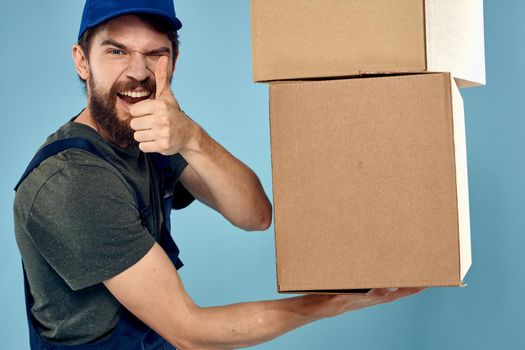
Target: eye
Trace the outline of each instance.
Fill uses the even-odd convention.
[[[110,49],[108,52],[112,55],[123,55],[126,53],[123,50],[119,49]]]
[[[152,53],[148,55],[151,58],[158,59],[163,56],[169,56],[165,53]]]

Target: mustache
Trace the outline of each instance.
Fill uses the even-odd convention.
[[[114,83],[110,90],[110,96],[115,96],[119,92],[126,91],[130,91],[134,90],[139,87],[152,92],[154,96],[156,92],[156,85],[155,81],[148,77],[146,80],[140,81],[133,80]]]

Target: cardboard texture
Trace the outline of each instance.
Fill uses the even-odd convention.
[[[485,84],[483,9],[483,0],[313,0],[251,0],[252,31],[253,80],[257,82],[297,79],[353,76],[367,74],[430,72],[451,72],[461,87]]]
[[[441,73],[322,81],[278,82],[270,84],[270,118],[278,290],[282,292],[340,292],[359,289],[386,287],[459,286],[470,265],[470,242],[466,148],[462,99],[454,81],[448,73]]]

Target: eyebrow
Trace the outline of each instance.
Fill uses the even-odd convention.
[[[104,40],[101,44],[101,46],[113,46],[123,50],[130,51],[125,45],[116,41],[111,39],[106,39],[108,40]],[[160,47],[149,51],[143,54],[148,55],[157,55],[165,53],[171,54],[171,50],[169,48],[165,47]]]

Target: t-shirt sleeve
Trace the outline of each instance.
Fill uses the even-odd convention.
[[[53,268],[74,291],[97,284],[122,272],[137,262],[151,249],[155,241],[142,222],[134,194],[125,180],[106,167],[94,165],[71,165],[49,177],[36,195],[27,220],[27,230],[40,253]]]
[[[190,205],[195,199],[193,195],[188,191],[178,179],[188,164],[187,162],[180,153],[178,153],[172,156],[172,164],[174,172],[175,179],[174,183],[172,205],[172,209],[182,209]]]

